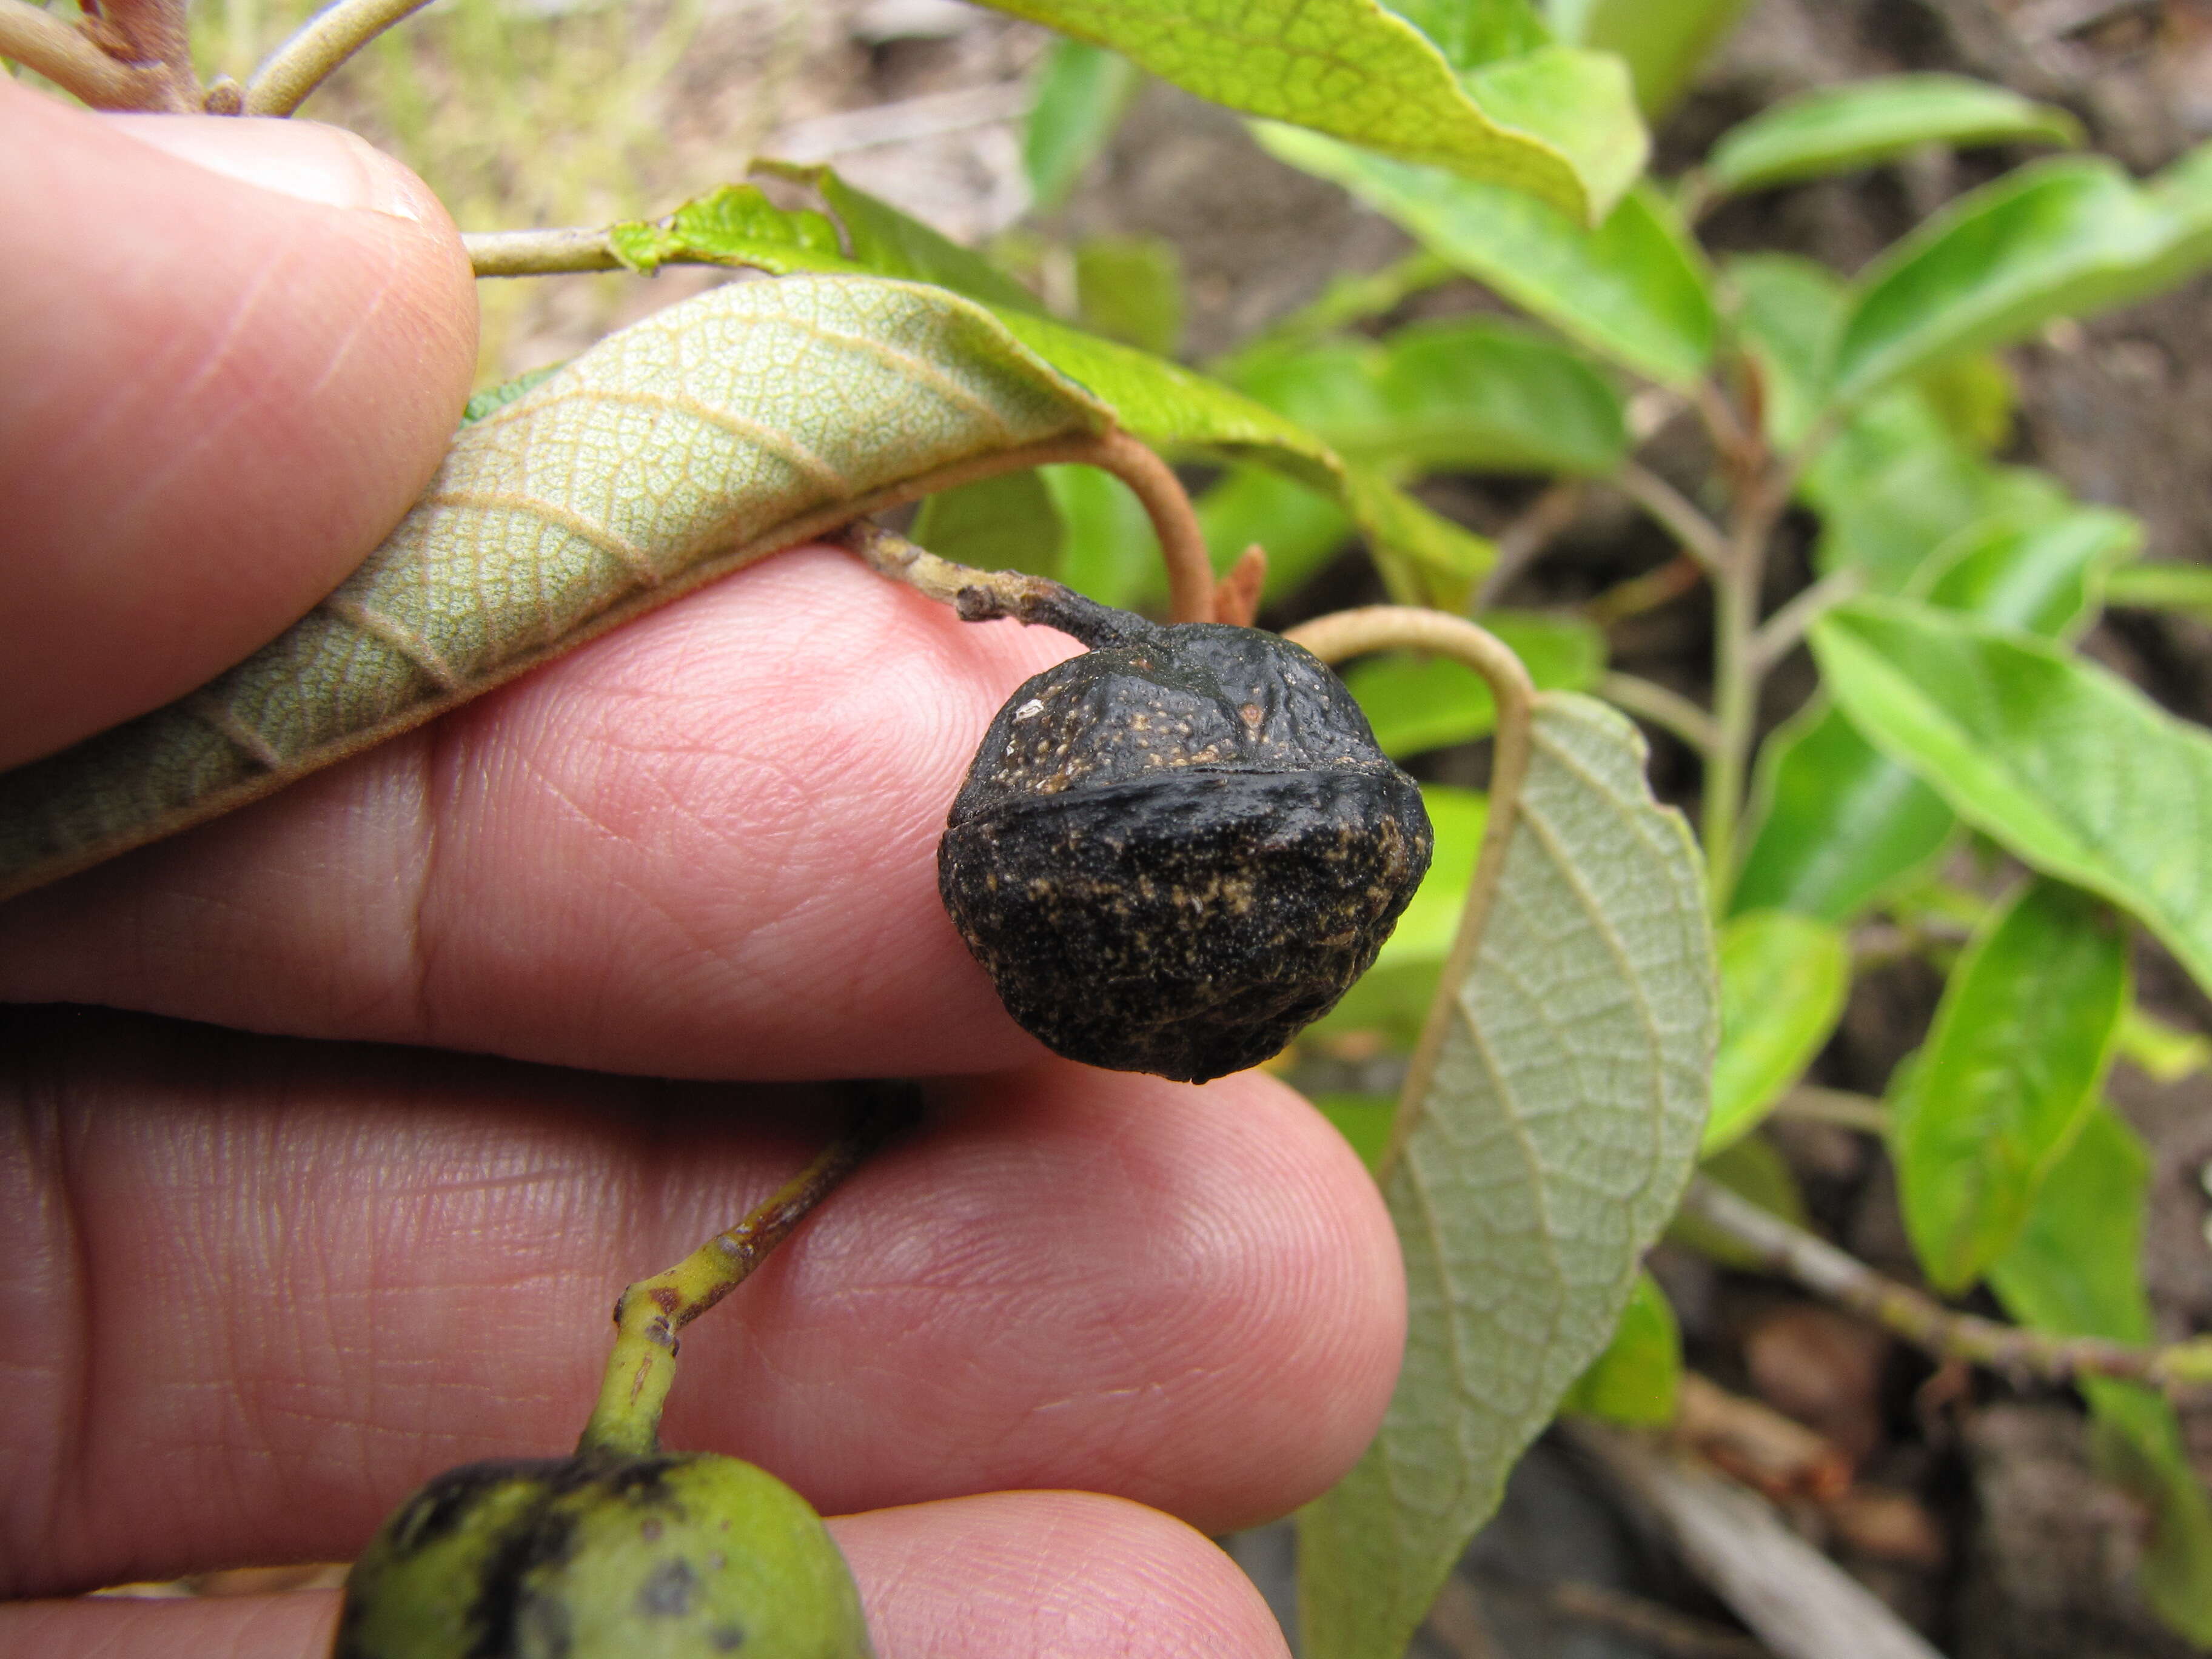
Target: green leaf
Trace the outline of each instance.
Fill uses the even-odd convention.
[[[1868,744],[1843,716],[1821,702],[1771,735],[1762,752],[1757,788],[1759,827],[1732,898],[1736,908],[1785,908],[1839,923],[1860,913],[1936,855],[1948,842],[1955,817],[1939,796],[1903,767]],[[2024,521],[2008,514],[1980,520],[1951,538],[1924,563],[1929,603],[1972,614],[1990,623],[2063,638],[2094,616],[2094,591],[2104,566],[2136,545],[2142,528],[2132,518],[2102,507],[2070,507],[2051,517]]]
[[[1576,354],[1521,326],[1492,321],[1451,320],[1408,326],[1380,343],[1340,338],[1247,360],[1238,366],[1237,385],[1251,395],[1301,422],[1346,457],[1420,473],[1440,470],[1601,475],[1616,469],[1628,448],[1622,400],[1613,387]]]
[[[2102,507],[2075,507],[2028,518],[2004,514],[1972,525],[1947,541],[1931,557],[1924,598],[1930,605],[1972,616],[1996,626],[2014,628],[2049,638],[2069,638],[2094,620],[2107,566],[2133,555],[2144,537],[2141,522],[2126,514]]]
[[[1702,65],[1731,31],[1747,7],[1747,0],[1669,0],[1656,4],[1647,0],[1550,0],[1548,13],[1560,38],[1586,47],[1620,54],[1630,65],[1639,106],[1655,118],[1671,108],[1687,90]]]
[[[1489,540],[1436,513],[1394,483],[1388,474],[1372,467],[1346,461],[1340,474],[1343,495],[1369,544],[1369,550],[1396,603],[1430,605],[1455,611],[1466,609],[1478,580],[1496,563],[1497,548]]]
[[[1382,1183],[1407,1261],[1411,1321],[1406,1362],[1381,1432],[1353,1473],[1300,1515],[1301,1621],[1311,1659],[1397,1659],[1469,1536],[1496,1505],[1507,1470],[1609,1340],[1635,1285],[1641,1256],[1674,1211],[1696,1152],[1718,1014],[1699,860],[1686,823],[1650,799],[1641,740],[1627,720],[1585,697],[1551,692],[1538,699],[1532,757],[1507,849],[1464,981],[1449,988],[1449,1015],[1425,1089],[1416,1073]]]
[[[994,7],[1121,53],[1142,67],[1202,97],[1243,112],[1314,129],[1386,155],[1443,168],[1537,196],[1576,218],[1601,218],[1626,182],[1618,154],[1577,154],[1534,125],[1530,100],[1474,84],[1464,88],[1444,56],[1419,29],[1373,0],[1250,0],[1240,6],[1196,10],[1171,0],[985,0]],[[1629,179],[1641,167],[1645,139],[1638,125]],[[1593,87],[1584,76],[1572,88],[1587,97]],[[1493,96],[1504,107],[1493,113],[1486,103]],[[1583,117],[1565,137],[1591,124]],[[1616,95],[1626,102],[1626,76]]]
[[[1082,40],[1063,38],[1054,42],[1037,77],[1036,95],[1024,134],[1023,160],[1035,208],[1044,212],[1058,205],[1109,142],[1142,80],[1135,66],[1119,54]]]
[[[491,415],[460,429],[427,494],[340,589],[282,636],[190,697],[0,779],[0,887],[34,884],[263,795],[315,768],[435,714],[702,582],[882,505],[915,498],[939,470],[1108,428],[1115,412],[1022,346],[989,311],[939,288],[862,277],[826,276],[726,285],[659,312],[605,339]]]
[[[753,184],[725,185],[686,203],[661,222],[626,222],[609,228],[610,242],[634,269],[648,273],[677,258],[751,267],[779,275],[810,272],[866,274],[929,282],[1006,311],[1042,312],[1042,303],[1020,284],[976,254],[881,201],[847,184],[827,167],[760,161],[754,170],[808,185],[836,212],[836,222],[815,211],[780,210]]]
[[[1990,1283],[2009,1312],[2025,1324],[2055,1334],[2140,1344],[2153,1339],[2153,1321],[2142,1286],[2142,1249],[2150,1160],[2136,1136],[2108,1106],[2093,1110],[2067,1156],[2053,1170],[2017,1243],[1990,1271]],[[2139,1571],[2139,1587],[2162,1619],[2199,1644],[2212,1644],[2212,1504],[2191,1467],[2173,1409],[2162,1396],[2143,1387],[2106,1379],[2084,1379],[2081,1386],[2096,1420],[2095,1449],[2106,1474],[2146,1503],[2154,1518],[2151,1543]]]
[[[2071,147],[2081,142],[2081,124],[2064,109],[2031,101],[2000,86],[1942,73],[1879,76],[1819,89],[1783,100],[1729,131],[1714,145],[1704,170],[1709,186],[1717,193],[1735,193],[1867,167],[1931,145],[1966,146],[2039,142]]]
[[[1790,453],[1804,442],[1825,408],[1835,348],[1850,308],[1849,290],[1841,278],[1817,262],[1795,256],[1769,253],[1735,256],[1723,266],[1723,282],[1735,296],[1734,320],[1745,348],[1762,371],[1765,433],[1776,450]]]
[[[1891,1144],[1907,1230],[1931,1285],[1950,1294],[1967,1290],[2008,1249],[2025,1222],[2039,1188],[2096,1103],[2129,995],[2126,934],[2105,907],[2076,889],[2045,879],[2032,883],[1984,924],[1951,975],[1926,1045],[1893,1078]]]
[[[2106,576],[2103,600],[2109,605],[2172,611],[2203,620],[2212,620],[2212,567],[2191,563],[2137,563],[2113,570]]]
[[[1761,752],[1754,792],[1756,832],[1730,898],[1736,911],[1792,910],[1832,924],[1846,923],[1878,901],[1887,890],[1936,857],[1948,842],[1957,820],[1941,799],[1909,769],[1871,746],[1837,709],[1821,700],[1771,733]]]
[[[1985,459],[2006,446],[2013,434],[2019,387],[2002,359],[1993,354],[1981,353],[1948,358],[1915,377],[1914,382],[1937,420],[1966,452]]]
[[[1312,133],[1264,124],[1255,130],[1263,145],[1280,160],[1346,187],[1437,253],[1595,353],[1666,385],[1687,387],[1700,376],[1711,358],[1717,324],[1700,258],[1656,192],[1645,185],[1631,191],[1598,228],[1589,230],[1543,203],[1511,191],[1370,155]]]
[[[460,421],[463,426],[472,424],[495,412],[535,386],[556,371],[562,365],[553,364],[526,371],[504,382],[471,395],[465,406]]]
[[[1346,683],[1364,710],[1382,751],[1395,758],[1477,740],[1491,732],[1495,724],[1495,705],[1487,684],[1474,670],[1450,658],[1391,653],[1364,662],[1346,674]],[[1606,668],[1603,633],[1583,621],[1543,614],[1502,612],[1486,613],[1480,620],[1521,658],[1540,690],[1587,690],[1595,684]]]
[[[1173,357],[1179,352],[1183,324],[1182,274],[1180,257],[1173,244],[1155,237],[1093,238],[1079,244],[1075,252],[1077,309],[1085,328],[1162,357]]]
[[[1415,26],[1436,46],[1453,68],[1462,72],[1500,58],[1518,55],[1551,44],[1551,35],[1530,0],[1389,0],[1389,8]]]
[[[2122,1021],[2118,1037],[2118,1054],[2159,1084],[2172,1085],[2212,1066],[2212,1042],[2199,1032],[2183,1030],[2155,1017],[2137,1004],[2131,1004]]]
[[[1346,545],[1355,530],[1348,513],[1334,500],[1289,478],[1257,466],[1229,468],[1221,479],[1198,497],[1194,505],[1216,569],[1227,569],[1248,546],[1256,544],[1265,549],[1268,560],[1264,599],[1271,601],[1296,592]]]
[[[1850,986],[1849,944],[1838,929],[1805,916],[1780,910],[1759,910],[1736,915],[1720,933],[1719,956],[1723,1006],[1722,1036],[1712,1077],[1712,1104],[1702,1145],[1708,1156],[1737,1141],[1758,1125],[1824,1046],[1842,1014]]]
[[[1061,579],[1062,556],[1068,533],[1057,505],[1036,468],[991,477],[932,495],[925,501],[911,531],[914,541],[941,556],[985,570],[1013,569]]]
[[[1337,1092],[1313,1096],[1312,1103],[1346,1139],[1371,1172],[1377,1168],[1388,1150],[1396,1102],[1389,1096]]]
[[[908,277],[946,287],[1005,312],[1042,314],[1044,307],[1036,296],[982,257],[953,241],[929,226],[844,181],[830,167],[760,160],[753,164],[754,171],[807,185],[823,200],[843,228],[853,260],[864,269],[884,276]]]
[[[1633,1427],[1657,1427],[1670,1422],[1674,1416],[1683,1365],[1679,1325],[1662,1290],[1648,1273],[1640,1273],[1612,1338],[1606,1349],[1571,1389],[1561,1404],[1564,1412]]]
[[[2035,868],[2106,896],[2144,921],[2203,984],[2212,985],[2212,863],[2204,854],[2206,816],[2212,815],[2212,737],[2165,714],[2124,682],[2045,642],[1904,602],[1881,600],[1841,606],[1814,626],[1812,641],[1826,683],[1851,721],[1880,748],[1915,770],[1966,820]]]
[[[1857,301],[1838,346],[1834,392],[1850,400],[1949,356],[2018,340],[2055,317],[2081,314],[2147,296],[2181,280],[2212,258],[2212,176],[2200,156],[2186,159],[2159,182],[2139,186],[2109,159],[2063,158],[2017,171],[1952,204],[1894,247],[1859,280]]]

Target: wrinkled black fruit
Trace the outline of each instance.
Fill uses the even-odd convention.
[[[871,1648],[856,1589],[836,1544],[806,1502],[771,1475],[736,1458],[697,1454],[624,1457],[591,1454],[569,1459],[480,1462],[440,1474],[399,1507],[349,1572],[333,1659],[870,1659]]]
[[[1428,866],[1433,840],[1417,785],[1379,751],[1364,716],[1335,674],[1310,653],[1270,633],[1212,623],[1161,627],[1085,605],[1105,621],[1091,629],[1053,619],[1098,647],[1025,682],[995,717],[953,806],[939,849],[939,889],[951,915],[1016,1020],[1060,1054],[1092,1065],[1200,1082],[1264,1060],[1334,1003],[1374,958]]]

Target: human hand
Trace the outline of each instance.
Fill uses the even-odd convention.
[[[861,1172],[721,1310],[690,1330],[666,1440],[760,1462],[835,1515],[884,1656],[1279,1653],[1251,1589],[1202,1536],[1278,1513],[1322,1489],[1358,1455],[1389,1395],[1403,1323],[1397,1250],[1373,1188],[1335,1134],[1285,1089],[1251,1073],[1200,1090],[1054,1061],[1008,1021],[937,904],[933,842],[970,750],[1003,696],[1067,643],[1006,623],[972,628],[823,549],[771,558],[458,712],[234,817],[0,908],[0,996],[134,1012],[22,1006],[1,1014],[0,1291],[9,1337],[0,1552],[7,1595],[33,1599],[228,1565],[348,1557],[404,1492],[451,1463],[566,1451],[594,1395],[613,1296],[731,1220],[808,1157],[838,1118],[815,1078],[935,1074],[929,1121]],[[323,129],[143,117],[122,130],[0,82],[1,189],[0,205],[44,263],[0,268],[0,514],[16,556],[0,572],[0,758],[22,760],[188,690],[303,611],[379,538],[435,466],[469,379],[474,304],[449,225],[399,173]],[[25,1600],[0,1609],[0,1649],[13,1654],[320,1654],[334,1599],[303,1595],[204,1603]],[[238,183],[278,169],[290,197]]]

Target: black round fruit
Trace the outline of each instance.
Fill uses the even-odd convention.
[[[1071,630],[1098,647],[1025,682],[995,717],[953,806],[939,849],[939,888],[951,917],[1017,1021],[1059,1054],[1092,1065],[1199,1082],[1264,1060],[1331,1006],[1371,963],[1428,866],[1433,839],[1417,785],[1379,751],[1366,719],[1335,674],[1310,653],[1273,634],[1214,623],[1162,627],[1085,605]]]

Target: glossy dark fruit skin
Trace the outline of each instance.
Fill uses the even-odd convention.
[[[1373,960],[1427,868],[1433,840],[1417,785],[1379,751],[1363,714],[1335,674],[1310,653],[1273,634],[1213,623],[1160,627],[1123,617],[1103,644],[1025,682],[995,717],[954,805],[939,850],[939,889],[952,919],[1017,1021],[1060,1055],[1096,1066],[1199,1082],[1265,1060],[1334,1003]]]
[[[387,1522],[350,1572],[332,1659],[872,1659],[859,1597],[843,1559],[812,1509],[781,1481],[741,1460],[706,1455],[586,1456],[482,1463],[447,1471],[410,1498]]]

